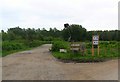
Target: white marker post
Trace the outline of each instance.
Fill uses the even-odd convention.
[[[92,38],[92,56],[94,56],[94,47],[97,47],[98,49],[98,56],[99,54],[99,35],[93,35]]]

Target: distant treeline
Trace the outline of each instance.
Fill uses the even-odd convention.
[[[67,41],[70,37],[72,39],[70,40],[79,41],[91,41],[92,39],[92,35],[95,34],[99,34],[100,38],[100,40],[105,41],[119,41],[120,39],[120,38],[117,37],[120,36],[120,31],[118,30],[111,30],[107,31],[109,30],[102,31],[98,30],[100,31],[88,31],[80,25],[73,24],[68,27],[70,28],[64,28],[63,30],[59,30],[56,28],[51,28],[48,30],[44,29],[46,28],[38,29],[30,28],[24,29],[23,27],[23,29],[19,27],[11,28],[8,29],[7,32],[4,32],[4,30],[1,31],[2,36],[2,40],[5,41],[21,40],[26,40],[31,41],[35,40],[46,41],[51,41],[57,39],[62,39]]]

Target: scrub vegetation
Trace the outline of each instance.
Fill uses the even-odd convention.
[[[2,43],[0,45],[2,45],[2,49],[0,52],[2,53],[1,56],[3,57],[12,53],[29,49],[40,46],[40,45],[45,44],[53,44],[51,50],[54,56],[59,59],[64,59],[77,60],[81,61],[82,60],[92,60],[98,58],[98,57],[96,54],[93,58],[91,55],[92,40],[92,36],[93,34],[97,34],[99,35],[100,43],[100,53],[99,58],[106,58],[104,57],[110,58],[114,57],[114,58],[118,57],[118,53],[119,49],[118,47],[120,39],[120,38],[117,37],[120,36],[119,30],[109,30],[101,31],[103,30],[93,31],[88,31],[83,27],[81,25],[73,24],[68,27],[70,28],[65,28],[61,30],[59,30],[56,28],[51,28],[48,30],[44,29],[46,28],[39,29],[35,29],[27,28],[29,29],[20,28],[19,26],[14,28],[9,28],[6,32],[3,30],[2,29],[0,35],[2,39]],[[84,56],[79,53],[73,54],[70,50],[70,40],[76,42],[83,42],[85,43],[86,49]],[[58,50],[62,48],[67,50],[67,53],[60,53]],[[97,53],[95,50],[95,54]],[[70,36],[71,33],[71,38]]]
[[[120,57],[119,53],[120,49],[117,47],[120,46],[120,42],[114,41],[103,41],[99,43],[100,47],[100,52],[98,56],[97,48],[93,49],[95,50],[94,52],[94,56],[92,56],[92,42],[86,42],[86,48],[84,54],[84,56],[81,52],[75,53],[74,54],[71,50],[70,52],[70,43],[68,42],[64,42],[64,43],[63,47],[61,44],[63,44],[63,42],[60,43],[60,41],[57,45],[57,42],[53,43],[53,49],[52,53],[53,51],[53,56],[57,58],[58,59],[62,60],[64,62],[74,62],[72,61],[77,62],[98,62],[107,60],[111,59],[115,59],[119,57]],[[63,53],[59,52],[59,48],[60,49],[62,48],[67,49],[68,52],[67,53]],[[58,50],[53,50],[56,49]]]

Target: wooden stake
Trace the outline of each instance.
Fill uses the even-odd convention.
[[[98,57],[99,55],[99,45],[98,47]]]
[[[92,56],[94,56],[94,46],[92,44]]]
[[[93,34],[92,36],[92,56],[94,56],[94,50],[93,39]]]

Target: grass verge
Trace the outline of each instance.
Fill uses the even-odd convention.
[[[29,50],[42,45],[43,44],[52,43],[49,41],[30,41],[32,42],[22,41],[21,42],[19,41],[20,42],[14,41],[9,41],[11,42],[7,41],[4,41],[2,44],[2,50],[0,56],[3,57],[16,52],[27,50]]]
[[[113,57],[115,58],[108,56],[110,57],[102,56],[103,55],[99,56],[94,55],[96,56],[86,55],[84,55],[84,56],[79,53],[78,54],[68,53],[52,52],[54,53],[52,53],[54,57],[63,62],[81,62],[79,63],[84,62],[84,63],[87,62],[101,62],[112,59],[117,58],[119,57]]]

